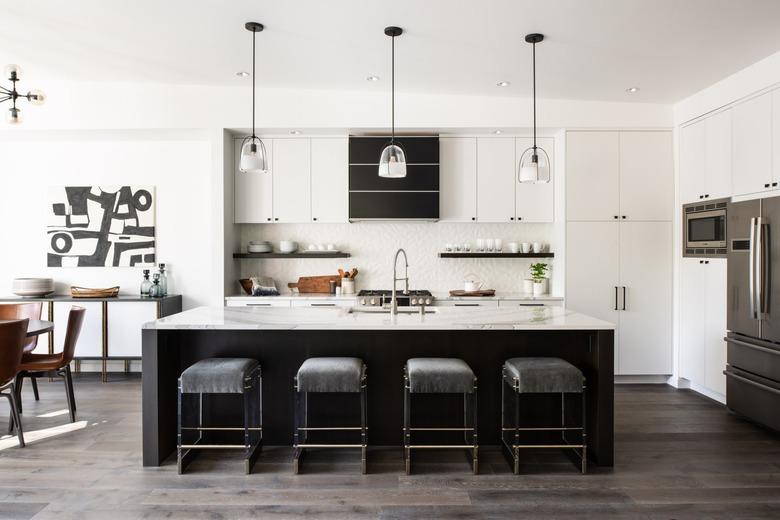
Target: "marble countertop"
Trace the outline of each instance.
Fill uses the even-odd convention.
[[[466,310],[458,307],[430,308],[424,316],[417,313],[400,313],[393,318],[389,314],[371,311],[353,312],[348,308],[309,308],[199,307],[144,324],[144,329],[169,330],[174,329],[199,330],[422,330],[613,330],[616,325],[560,307],[506,308],[470,308]]]
[[[553,301],[562,301],[564,297],[549,295],[533,296],[532,294],[520,293],[498,293],[494,296],[490,297],[471,297],[465,296],[454,297],[445,292],[434,292],[433,295],[437,300],[478,301],[504,300]],[[247,301],[263,299],[314,300],[348,300],[355,299],[356,295],[336,295],[317,293],[283,293],[278,296],[260,296],[238,295],[229,296],[225,297],[226,300],[239,301]]]

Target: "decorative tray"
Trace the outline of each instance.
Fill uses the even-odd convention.
[[[119,286],[108,288],[88,288],[73,286],[70,289],[72,298],[102,298],[115,297],[118,295],[120,287]]]

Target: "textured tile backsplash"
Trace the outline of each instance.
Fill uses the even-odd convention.
[[[531,259],[442,259],[437,256],[447,243],[470,243],[473,249],[478,238],[498,238],[503,240],[505,250],[507,242],[545,242],[557,257],[543,260],[551,264],[551,294],[562,295],[562,257],[559,253],[562,237],[557,236],[555,224],[496,224],[400,222],[364,222],[349,224],[263,224],[241,225],[242,252],[250,240],[269,240],[277,251],[279,240],[295,240],[301,249],[310,244],[334,244],[340,249],[351,253],[351,258],[327,259],[286,259],[240,260],[242,277],[260,275],[273,277],[282,292],[287,291],[287,283],[304,276],[337,273],[338,268],[358,268],[357,289],[390,289],[392,280],[392,262],[395,251],[401,246],[406,250],[409,261],[410,287],[441,292],[462,288],[465,275],[473,273],[484,281],[484,287],[512,293],[522,292],[522,279],[528,276]],[[240,290],[236,284],[236,294]]]

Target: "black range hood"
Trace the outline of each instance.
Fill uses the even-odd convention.
[[[395,142],[401,146],[405,152],[407,160],[407,176],[402,178],[384,178],[378,176],[379,160],[382,150],[390,140],[390,136],[349,136],[349,218],[350,222],[363,221],[438,221],[439,215],[439,136],[407,137],[395,136]]]

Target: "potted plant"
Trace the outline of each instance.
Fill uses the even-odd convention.
[[[531,277],[533,284],[532,292],[534,296],[537,296],[547,294],[549,286],[547,277],[545,276],[549,268],[549,265],[545,263],[534,263],[530,265],[531,273]]]

